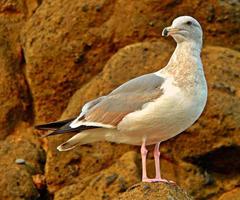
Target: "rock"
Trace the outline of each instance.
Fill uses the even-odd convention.
[[[28,18],[32,16],[36,11],[39,6],[40,6],[42,2],[38,0],[23,0],[26,2],[22,4],[26,6],[25,9],[25,14]]]
[[[40,192],[38,191],[33,182],[32,175],[39,174],[43,173],[44,164],[45,160],[44,153],[40,145],[32,135],[32,130],[27,124],[23,124],[20,126],[18,126],[18,131],[14,131],[14,135],[9,136],[6,140],[0,142],[0,191],[0,199],[13,200],[36,199],[41,196]],[[20,159],[25,161],[20,164],[16,163],[16,160],[20,161],[19,157]],[[28,136],[24,136],[25,133]],[[18,133],[21,132],[21,135]]]
[[[17,19],[17,18],[26,17],[26,16],[30,17],[39,5],[40,3],[40,1],[34,0],[10,0],[8,1],[4,1],[0,2],[0,12],[4,14],[6,16],[4,17],[9,17],[9,15],[13,15],[11,16]]]
[[[28,98],[29,97],[28,93],[28,89],[27,87],[17,59],[12,50],[8,40],[1,36],[0,39],[0,67],[1,65],[0,72],[1,76],[0,83],[0,102],[1,106],[0,119],[0,139],[4,139],[14,128],[17,123],[20,119],[26,120],[28,115],[31,111],[26,109],[29,109],[30,102]],[[25,115],[22,114],[25,112]],[[1,34],[1,29],[0,32]]]
[[[1,164],[0,167],[0,174],[1,172],[0,179],[0,188],[4,188],[4,190],[1,189],[0,197],[1,199],[14,200],[35,199],[36,199],[41,196],[40,195],[34,185],[31,176],[26,168],[18,165],[11,165]]]
[[[134,148],[130,146],[126,145],[119,145],[111,143],[104,142],[100,142],[87,145],[80,146],[71,151],[67,152],[59,152],[56,150],[56,146],[59,145],[60,140],[57,136],[56,138],[49,141],[49,148],[47,152],[47,160],[45,168],[46,179],[48,187],[48,189],[51,193],[55,192],[65,186],[72,185],[75,181],[82,185],[81,181],[93,174],[99,173],[102,170],[110,166],[122,155],[126,152]]]
[[[112,200],[136,200],[134,199],[143,200],[150,200],[154,199],[161,200],[190,200],[194,199],[192,198],[184,191],[178,186],[174,184],[167,183],[163,183],[159,182],[161,183],[140,183],[133,186],[121,195],[120,195]]]
[[[22,34],[22,42],[24,45],[24,51],[27,65],[26,70],[27,79],[30,85],[34,100],[34,105],[36,117],[36,123],[53,120],[59,118],[73,93],[82,84],[98,73],[103,67],[105,63],[114,52],[114,47],[110,42],[112,37],[106,32],[106,36],[103,35],[103,29],[106,30],[102,25],[110,16],[113,8],[113,4],[108,5],[108,1],[90,1],[86,3],[82,1],[75,0],[71,1],[62,1],[57,0],[53,1],[43,1],[41,7],[36,11],[34,15],[27,23]],[[101,7],[106,12],[99,14],[95,6]],[[53,104],[56,106],[51,106]]]
[[[39,4],[39,1],[31,0],[8,0],[0,2],[0,72],[1,76],[0,81],[0,141],[0,199],[9,200],[13,200],[36,199],[41,196],[39,192],[34,185],[31,176],[35,173],[43,173],[43,166],[45,161],[42,162],[42,155],[45,155],[36,139],[33,139],[33,131],[30,131],[29,124],[23,122],[31,122],[33,117],[32,112],[31,101],[32,101],[27,82],[24,76],[24,58],[20,42],[20,31],[28,17],[30,17]]]
[[[0,119],[0,139],[4,139],[8,135],[9,135],[14,128],[18,121],[31,121],[31,117],[32,112],[31,107],[31,96],[29,93],[29,89],[27,84],[23,73],[24,63],[24,59],[22,54],[19,36],[24,23],[28,16],[30,16],[33,11],[38,5],[37,0],[27,0],[27,4],[28,3],[32,5],[26,5],[23,0],[11,0],[7,1],[0,1],[0,14],[1,12],[0,21],[0,72],[1,76],[0,83],[0,102],[1,106]]]
[[[131,186],[139,181],[139,169],[137,163],[137,155],[135,151],[130,151],[126,153],[118,160],[112,165],[98,173],[96,173],[80,181],[80,180],[76,183],[69,186],[64,187],[55,193],[55,200],[63,200],[67,199],[76,200],[80,199],[85,200],[94,200],[111,199],[120,193],[124,192]]]
[[[40,174],[36,174],[32,176],[32,179],[34,184],[38,190],[41,190],[45,188],[46,186],[46,180],[44,175]]]
[[[204,35],[208,44],[216,44],[224,46],[230,46],[239,50],[238,40],[239,42],[239,21],[237,5],[225,5],[217,0],[213,2],[209,1],[202,3],[179,1],[172,1],[160,2],[153,0],[145,2],[135,0],[130,2],[126,0],[120,0],[116,1],[104,0],[101,1],[93,0],[87,2],[76,0],[69,1],[65,0],[47,0],[42,2],[41,5],[27,22],[22,33],[21,41],[23,45],[26,62],[26,75],[32,91],[35,114],[35,122],[39,123],[58,119],[61,115],[68,103],[70,97],[78,89],[101,71],[109,58],[119,49],[127,45],[140,41],[160,38],[163,27],[169,24],[176,16],[188,14],[200,19],[202,25],[205,31]],[[132,20],[123,20],[124,17]]]
[[[26,162],[24,159],[18,158],[15,160],[15,163],[20,164],[25,164]]]
[[[240,191],[239,187],[235,189],[227,192],[222,195],[218,200],[240,200]]]

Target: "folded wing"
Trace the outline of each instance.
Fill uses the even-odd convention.
[[[69,125],[73,128],[81,126],[92,126],[110,128],[115,128],[124,117],[128,114],[142,109],[145,104],[151,102],[160,97],[163,93],[161,87],[165,79],[154,74],[147,74],[131,80],[128,82],[122,85],[112,92],[98,103],[91,107],[85,114],[80,116]]]

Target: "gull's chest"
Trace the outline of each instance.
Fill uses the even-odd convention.
[[[125,117],[119,125],[118,129],[123,132],[129,132],[129,134],[137,134],[140,138],[145,136],[149,138],[149,142],[151,141],[156,142],[156,140],[164,140],[174,136],[181,132],[193,124],[200,115],[206,103],[205,98],[202,98],[201,95],[196,95],[193,90],[192,92],[188,90],[189,93],[174,84],[174,81],[169,79],[162,85],[163,95],[154,101],[149,103],[145,105],[143,109],[132,113]]]

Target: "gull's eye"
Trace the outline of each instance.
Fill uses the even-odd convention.
[[[192,26],[192,22],[191,21],[187,21],[186,24],[190,26],[191,24]]]

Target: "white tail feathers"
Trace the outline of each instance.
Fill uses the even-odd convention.
[[[103,131],[99,128],[100,129],[93,129],[87,130],[77,134],[71,138],[67,141],[58,146],[57,149],[60,151],[67,151],[72,149],[79,145],[81,145],[85,144],[99,141],[103,141],[105,138],[105,131]]]
[[[111,128],[115,128],[115,126],[108,124],[104,124],[97,122],[80,121],[78,121],[78,117],[77,119],[73,121],[70,125],[71,128],[76,128],[82,126],[92,126],[96,127]]]

